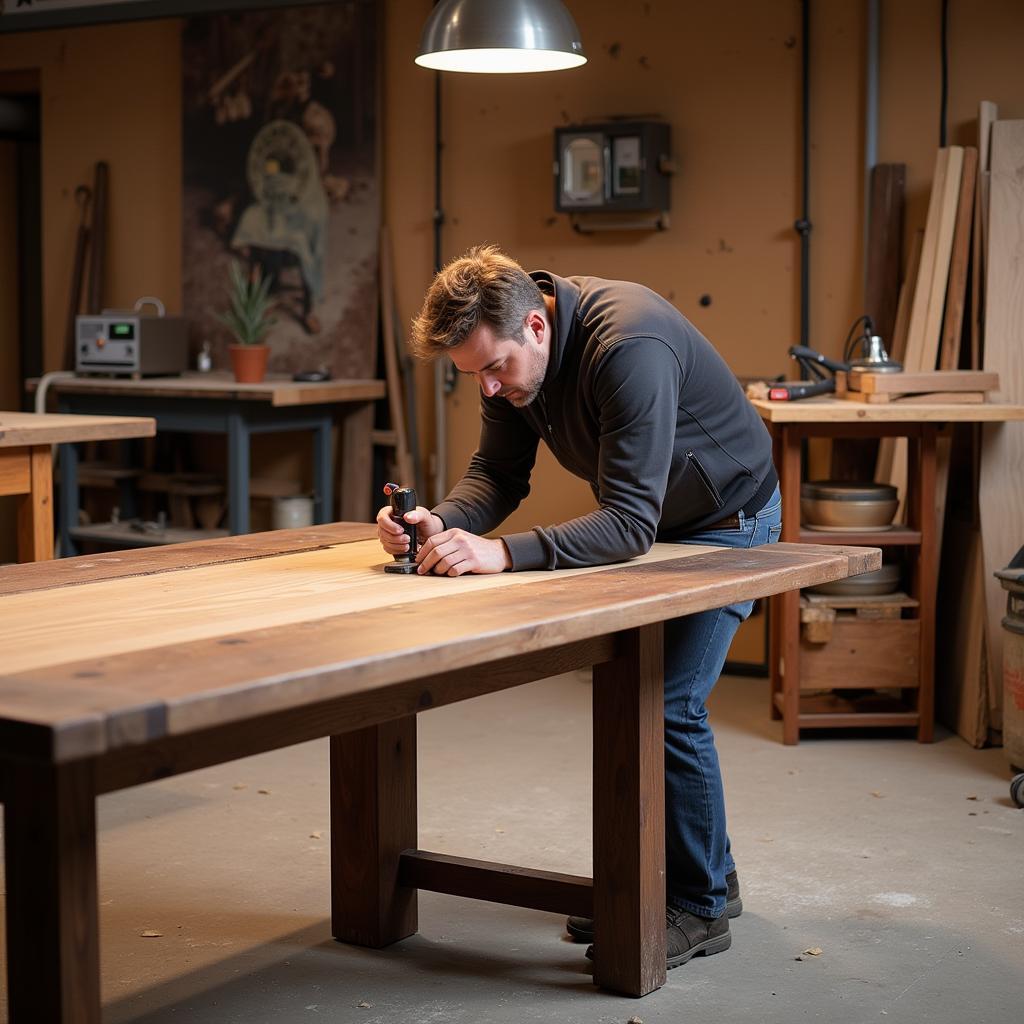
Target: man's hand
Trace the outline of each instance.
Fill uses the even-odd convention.
[[[508,550],[503,541],[487,539],[456,528],[434,534],[420,548],[416,559],[419,564],[418,573],[422,574],[431,573],[453,577],[468,573],[484,574],[498,573],[511,568],[512,563]]]
[[[379,509],[376,518],[379,540],[385,551],[392,556],[406,552],[409,547],[409,540],[401,524],[393,518],[390,504]],[[433,515],[426,507],[418,506],[404,516],[409,524],[416,524],[418,541],[421,545],[429,538],[444,530],[444,524],[440,517]]]

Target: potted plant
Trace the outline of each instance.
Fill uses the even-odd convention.
[[[238,341],[228,348],[235,378],[240,383],[259,383],[264,379],[270,347],[262,342],[266,333],[277,321],[269,315],[275,301],[269,297],[270,279],[263,277],[259,266],[247,275],[237,261],[232,261],[230,272],[230,309],[220,317]]]

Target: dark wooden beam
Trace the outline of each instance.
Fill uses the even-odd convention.
[[[12,3],[5,14],[0,15],[0,33],[57,29],[140,20],[149,20],[246,11],[260,9],[315,5],[316,0],[224,0],[138,0],[118,3],[88,2],[84,0],[81,6],[47,10],[44,3],[40,9],[20,10]]]
[[[592,880],[585,877],[470,859],[418,850],[409,850],[402,853],[399,877],[402,885],[453,895],[568,915],[592,916],[593,898]]]

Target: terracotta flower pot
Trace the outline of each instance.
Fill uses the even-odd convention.
[[[229,350],[232,367],[236,381],[240,383],[259,383],[264,380],[269,353],[269,345],[230,345]]]

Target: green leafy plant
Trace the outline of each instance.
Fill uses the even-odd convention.
[[[269,315],[276,302],[269,295],[270,279],[263,277],[259,266],[247,275],[237,261],[232,261],[230,272],[230,283],[229,292],[231,303],[230,309],[219,317],[227,325],[241,345],[260,345],[269,329],[278,321]]]

